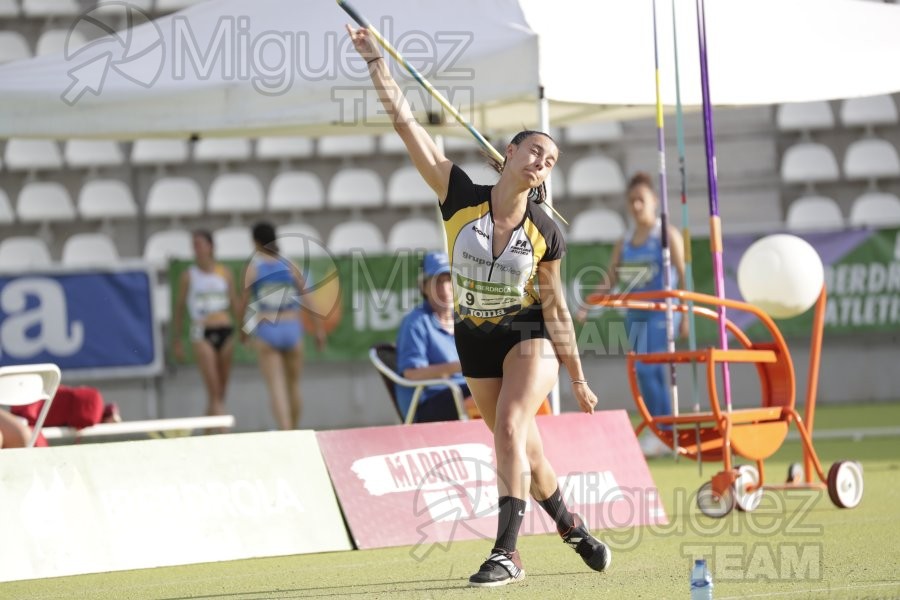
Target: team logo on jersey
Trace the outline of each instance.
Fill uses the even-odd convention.
[[[514,254],[526,255],[530,255],[532,252],[530,247],[528,241],[524,239],[519,239],[521,240],[517,240],[510,250]]]
[[[477,234],[482,237],[487,238],[489,237],[487,233],[477,227],[478,226],[472,225],[472,230]]]

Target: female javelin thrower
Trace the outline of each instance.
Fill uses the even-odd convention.
[[[417,170],[439,198],[449,246],[455,305],[455,338],[463,373],[485,422],[493,431],[497,464],[499,507],[498,532],[492,552],[468,582],[474,586],[499,586],[525,578],[516,543],[529,491],[554,520],[561,536],[593,570],[603,571],[611,561],[609,548],[590,534],[582,520],[563,505],[555,473],[544,455],[534,416],[558,377],[560,360],[571,376],[574,394],[583,412],[592,413],[598,400],[585,380],[560,279],[560,261],[566,248],[556,224],[528,195],[536,193],[538,203],[544,199],[544,182],[558,158],[558,147],[546,133],[526,131],[518,134],[508,146],[496,186],[479,186],[440,152],[432,139],[416,120],[368,30],[347,27],[355,48],[367,63],[371,79]]]

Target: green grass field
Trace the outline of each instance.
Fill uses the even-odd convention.
[[[866,437],[861,440],[823,440],[815,445],[826,470],[837,459],[861,460],[865,474],[865,494],[861,505],[852,511],[835,508],[824,491],[767,492],[754,513],[734,512],[720,521],[706,518],[694,507],[692,494],[718,467],[706,462],[702,478],[695,463],[664,458],[649,462],[671,521],[669,526],[607,531],[600,534],[615,549],[611,569],[602,575],[589,571],[575,554],[554,536],[523,537],[519,544],[527,574],[525,581],[505,588],[482,590],[465,587],[466,579],[490,550],[490,541],[456,542],[446,550],[437,549],[420,563],[411,558],[409,547],[249,560],[0,584],[0,599],[84,598],[90,600],[220,598],[228,599],[347,598],[479,598],[483,597],[548,598],[688,598],[691,555],[700,550],[713,561],[715,598],[900,598],[900,437]],[[816,430],[900,426],[900,403],[891,404],[821,407],[816,419]],[[782,481],[789,463],[800,460],[800,444],[788,441],[766,465],[768,481]]]

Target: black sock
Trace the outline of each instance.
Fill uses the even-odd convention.
[[[567,508],[562,499],[559,487],[546,499],[538,502],[548,514],[556,523],[558,531],[565,533],[575,525],[574,516]]]
[[[501,496],[498,503],[499,505],[498,530],[495,546],[496,549],[502,549],[508,552],[513,552],[516,548],[517,538],[524,516],[526,505],[525,500],[509,496]]]

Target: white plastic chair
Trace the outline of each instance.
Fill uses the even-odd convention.
[[[874,179],[900,177],[900,157],[892,144],[886,140],[880,139],[868,138],[855,141],[848,147],[844,159],[844,173],[848,179]]]
[[[134,141],[131,154],[131,163],[138,165],[153,165],[174,164],[187,162],[189,157],[189,149],[188,144],[185,140],[177,139],[144,139]]]
[[[33,55],[25,37],[21,34],[15,31],[0,31],[0,64],[29,58]]]
[[[145,207],[145,215],[152,218],[167,217],[173,218],[198,216],[202,213],[203,207],[202,192],[199,185],[195,180],[185,177],[163,177],[154,182],[149,191]]]
[[[276,230],[280,255],[297,260],[309,257],[319,257],[327,255],[321,235],[314,227],[306,223],[291,223],[277,226]]]
[[[19,16],[20,12],[19,4],[17,0],[0,0],[0,17],[7,18],[14,18]]]
[[[73,221],[76,215],[75,209],[70,196],[65,187],[57,182],[37,181],[26,183],[20,191],[17,202],[18,219],[24,223]]]
[[[268,209],[277,212],[297,212],[307,210],[318,210],[324,207],[325,193],[322,181],[315,173],[307,171],[286,171],[275,176],[270,185],[268,193]]]
[[[61,375],[59,367],[52,363],[0,367],[0,405],[11,406],[24,406],[43,400],[44,404],[32,429],[32,434],[27,447],[34,447],[60,383]]]
[[[66,163],[72,167],[118,166],[124,164],[124,156],[117,142],[106,140],[82,140],[74,139],[66,142],[64,153]]]
[[[314,155],[314,144],[312,138],[300,136],[292,137],[265,137],[257,139],[256,152],[257,158],[262,160],[308,158]]]
[[[76,0],[23,0],[22,9],[25,15],[31,17],[56,16],[73,16],[79,14],[80,8]]]
[[[450,389],[460,420],[468,420],[468,414],[464,407],[462,390],[457,383],[449,379],[438,379],[412,380],[404,377],[395,371],[397,363],[397,351],[394,344],[377,344],[369,349],[369,359],[373,365],[386,380],[385,383],[398,414],[404,424],[413,424],[421,395],[426,387],[440,385]],[[397,402],[396,393],[389,384],[392,383],[406,387],[414,388],[413,396],[407,414],[403,415]]]
[[[102,233],[79,233],[66,238],[62,252],[62,264],[69,266],[105,266],[114,265],[119,259],[119,253],[111,238],[107,235]]]
[[[109,179],[94,179],[85,183],[79,192],[78,201],[78,211],[83,219],[101,220],[122,219],[133,218],[137,216],[137,207],[129,186],[121,180]]]
[[[898,113],[896,105],[892,97],[888,95],[879,95],[866,97],[847,99],[842,102],[840,114],[842,124],[847,127],[863,127],[868,128],[878,125],[890,125],[898,123]]]
[[[868,192],[858,197],[853,203],[848,221],[851,226],[891,227],[900,224],[900,199],[896,194],[881,192]]]
[[[249,159],[251,154],[251,146],[250,139],[246,138],[205,138],[197,142],[194,149],[194,160],[198,162],[210,162],[245,161]]]
[[[792,231],[833,230],[844,228],[844,220],[840,208],[835,200],[821,196],[807,196],[796,199],[790,204],[785,221],[788,229]]]
[[[0,269],[20,271],[32,269],[36,267],[46,267],[52,264],[51,254],[45,241],[38,237],[28,236],[13,236],[0,241]]]
[[[340,171],[333,177],[328,187],[328,205],[332,208],[372,208],[381,206],[384,202],[384,188],[381,179],[377,173],[371,169],[355,168],[348,168]]]
[[[224,260],[247,260],[252,256],[255,250],[251,232],[249,228],[242,226],[232,226],[219,229],[213,231],[213,240],[217,258]]]
[[[626,184],[624,175],[618,162],[608,157],[600,155],[582,157],[570,167],[567,186],[568,194],[571,198],[616,195],[620,195],[625,192]]]
[[[442,236],[434,219],[411,217],[395,223],[389,232],[386,245],[387,252],[396,252],[403,249],[414,250],[418,249],[431,250],[443,249]]]
[[[786,150],[781,163],[781,180],[786,183],[809,183],[838,181],[839,173],[837,161],[831,149],[823,144],[808,142],[801,142],[790,147]]]
[[[144,260],[158,269],[166,269],[169,259],[191,259],[193,255],[192,235],[189,231],[178,229],[171,229],[155,232],[148,237],[145,244],[143,256]]]
[[[323,136],[318,139],[318,155],[324,157],[366,156],[375,154],[376,148],[376,140],[375,136],[362,134],[364,135],[329,135]]]
[[[626,230],[625,221],[619,213],[607,208],[593,208],[581,212],[573,219],[568,235],[568,239],[573,242],[615,242],[622,238]]]
[[[53,29],[42,32],[36,44],[35,56],[41,56],[61,54],[67,51],[71,53],[85,45],[87,41],[83,34],[76,29]]]
[[[357,251],[374,254],[379,254],[385,252],[385,245],[382,233],[374,224],[364,221],[346,221],[337,225],[331,232],[328,238],[327,247],[331,252],[337,255],[347,255]]]
[[[212,183],[209,191],[207,209],[210,214],[229,214],[236,222],[238,214],[259,213],[263,211],[264,195],[262,186],[259,181],[254,175],[243,173],[227,173],[218,176]]]
[[[7,169],[11,171],[20,170],[31,170],[44,169],[57,170],[62,168],[63,164],[62,159],[57,142],[52,140],[26,139],[9,139],[6,145],[5,154],[5,161]]]
[[[615,142],[621,140],[623,136],[623,129],[621,124],[617,121],[601,121],[592,123],[576,124],[567,126],[565,130],[565,140],[566,144],[584,145]]]
[[[813,101],[809,102],[791,103],[779,105],[776,114],[776,126],[781,131],[807,131],[833,129],[835,125],[834,114],[828,101]]]
[[[388,180],[387,191],[387,206],[434,206],[438,204],[435,192],[430,188],[416,169],[412,166],[404,166],[393,173]]]

